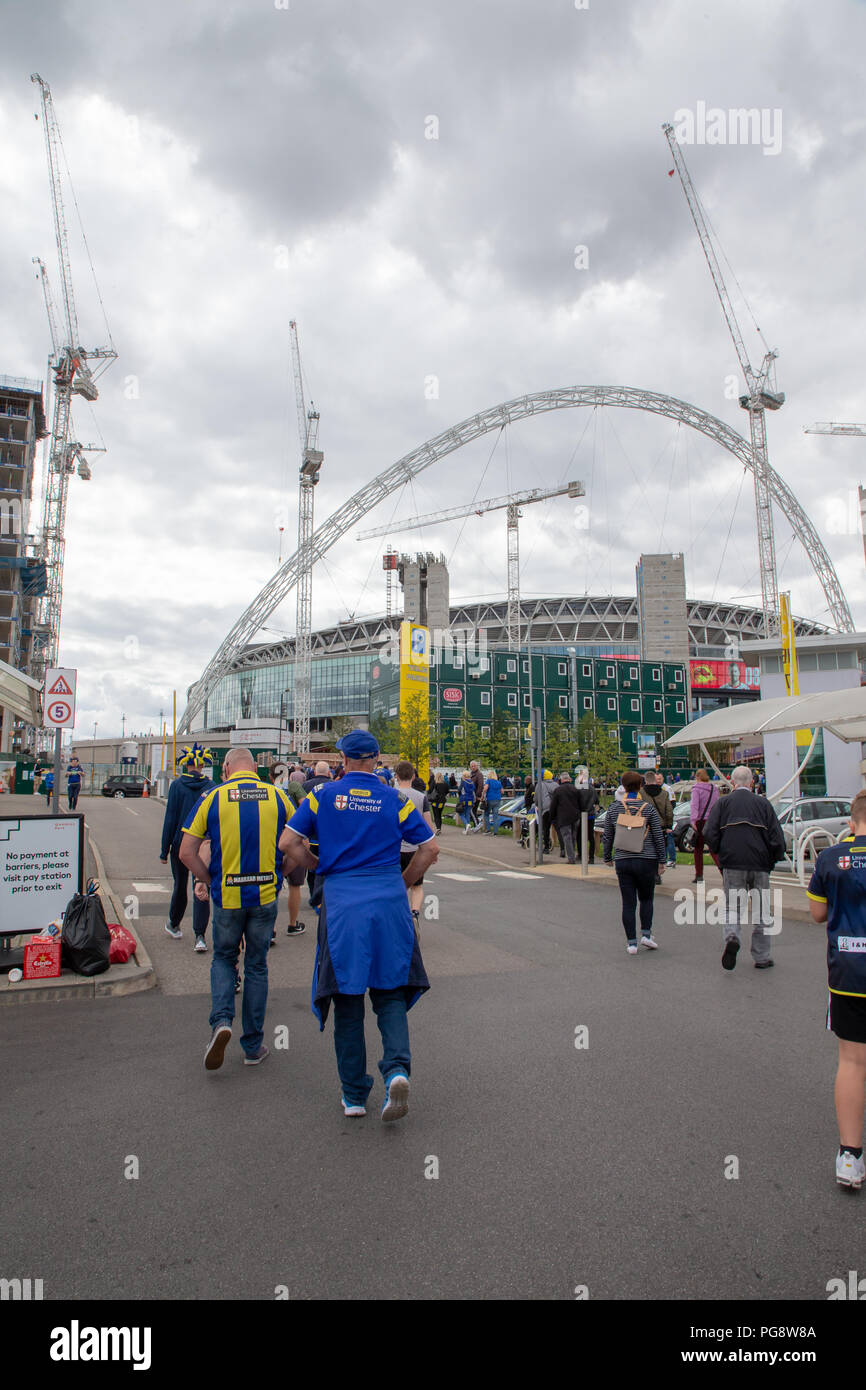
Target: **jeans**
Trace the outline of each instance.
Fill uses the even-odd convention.
[[[80,793],[80,783],[68,785],[68,807],[69,811],[75,811]]]
[[[664,834],[666,849],[667,864],[672,867],[676,867],[676,849],[672,830],[665,830]]]
[[[579,823],[577,824],[564,824],[557,826],[557,832],[566,857],[570,864],[575,864],[575,840],[579,841]]]
[[[620,854],[614,860],[622,898],[622,922],[629,944],[636,944],[636,903],[640,903],[640,918],[642,934],[646,936],[651,935],[653,916],[653,902],[657,862],[655,858],[651,859],[642,857],[626,858]]]
[[[174,884],[169,910],[169,923],[174,928],[179,927],[187,909],[190,871],[181,861],[176,850],[172,847],[169,854]],[[201,901],[193,895],[193,930],[196,937],[206,935],[209,917],[209,899]]]
[[[751,954],[755,963],[771,959],[770,936],[773,932],[765,933],[764,927],[780,929],[780,924],[774,924],[770,903],[769,872],[729,869],[722,870],[726,905],[726,922],[723,930],[725,941],[734,938],[740,941],[740,926],[748,921],[750,901],[752,920]]]
[[[223,1022],[232,1023],[234,1019],[236,970],[241,937],[245,940],[244,975],[242,1010],[243,1033],[239,1042],[246,1055],[255,1055],[264,1040],[263,1030],[268,994],[268,972],[267,957],[277,913],[277,901],[261,907],[227,909],[213,904],[213,955],[211,967],[212,1010],[209,1021],[212,1028]]]
[[[335,994],[333,998],[334,1016],[334,1040],[338,1072],[346,1102],[364,1105],[374,1084],[373,1079],[366,1071],[366,1052],[364,1026],[365,1008],[365,995]],[[411,1061],[405,992],[402,988],[388,991],[369,989],[371,1004],[376,1017],[382,1041],[383,1055],[378,1067],[386,1085],[395,1073],[402,1072],[409,1077]]]
[[[484,826],[485,832],[490,831],[496,834],[497,824],[497,819],[499,814],[501,802],[497,800],[485,804],[484,813]]]

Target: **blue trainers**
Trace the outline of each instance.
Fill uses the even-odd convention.
[[[344,1095],[341,1095],[341,1101],[343,1109],[345,1115],[351,1117],[361,1117],[366,1115],[366,1110],[364,1104],[348,1102]]]
[[[403,1117],[408,1113],[409,1078],[404,1073],[396,1073],[390,1079],[387,1086],[387,1096],[382,1111],[381,1117],[383,1122],[391,1122]]]

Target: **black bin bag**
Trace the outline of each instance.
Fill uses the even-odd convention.
[[[95,976],[109,969],[111,938],[105,919],[103,906],[97,890],[99,885],[91,881],[85,894],[76,893],[70,901],[64,914],[61,938],[61,965],[83,976]]]

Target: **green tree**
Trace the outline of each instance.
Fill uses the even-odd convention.
[[[501,775],[517,772],[520,768],[521,745],[519,737],[519,727],[516,717],[508,711],[495,710],[493,715],[489,745],[488,765],[496,769]],[[511,734],[515,729],[518,734],[517,739]]]
[[[607,780],[619,775],[624,765],[624,758],[617,741],[610,737],[610,725],[600,719],[593,711],[588,711],[581,719],[578,726],[577,751],[577,761],[587,765],[594,780],[603,779]]]
[[[376,739],[382,753],[398,755],[400,751],[399,746],[399,722],[381,715],[370,720],[370,731]]]
[[[544,730],[543,757],[544,766],[550,769],[555,775],[566,770],[571,771],[576,759],[578,748],[578,739],[571,725],[567,723],[559,712],[555,711],[553,715],[547,720]]]
[[[429,756],[431,736],[431,725],[429,699],[426,693],[418,692],[409,697],[396,722],[398,747],[396,751],[416,768],[427,762]]]
[[[463,734],[459,737],[452,737],[448,754],[449,761],[459,769],[468,768],[470,760],[480,760],[479,751],[482,742],[479,727],[473,720],[466,717],[462,721]]]

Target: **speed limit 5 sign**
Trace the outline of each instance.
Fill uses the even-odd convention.
[[[77,670],[69,668],[51,668],[46,673],[43,697],[43,728],[73,728],[75,720],[75,698]]]

